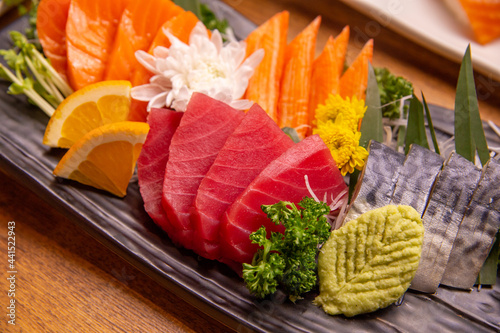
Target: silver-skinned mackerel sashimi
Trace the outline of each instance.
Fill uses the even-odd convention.
[[[169,235],[173,242],[192,250],[193,225],[190,219],[191,210],[199,185],[212,165],[225,142],[242,120],[245,113],[231,107],[227,104],[200,93],[194,93],[181,120],[180,124],[173,136],[170,148],[169,159],[166,166],[163,189],[162,205],[166,212],[173,231]]]
[[[282,154],[294,144],[290,137],[284,133],[259,105],[255,104],[248,111],[240,124],[227,140],[207,174],[200,184],[194,203],[194,210],[191,217],[194,223],[193,250],[203,257],[216,260],[219,256],[219,229],[222,216],[228,207],[237,197],[268,164]]]
[[[144,208],[153,221],[168,233],[173,231],[171,228],[161,202],[162,198],[163,183],[166,165],[169,157],[169,148],[173,135],[180,123],[183,113],[168,109],[160,109],[152,108],[148,117],[148,124],[151,126],[147,137],[137,161],[137,170],[140,192],[144,202]]]
[[[250,242],[249,235],[264,225],[268,231],[283,231],[283,227],[273,224],[267,217],[261,209],[261,205],[268,205],[283,201],[298,203],[303,197],[312,195],[308,188],[308,184],[316,197],[330,204],[338,197],[347,199],[347,187],[341,174],[337,167],[327,146],[317,134],[306,138],[299,143],[293,146],[267,166],[225,212],[221,225],[221,256],[220,261],[227,262],[250,263],[258,247]]]

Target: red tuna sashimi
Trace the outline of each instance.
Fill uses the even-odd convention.
[[[189,102],[187,108],[178,128],[174,134],[170,148],[170,153],[165,172],[162,203],[174,232],[168,235],[173,241],[189,249],[192,247],[193,226],[190,219],[190,212],[200,183],[212,165],[221,149],[229,136],[244,118],[244,112],[235,109],[226,104],[201,93],[194,93]]]
[[[172,137],[178,126],[182,117],[183,113],[168,109],[160,109],[152,108],[148,117],[148,121],[150,128],[147,138],[143,145],[141,152],[137,161],[137,169],[140,192],[144,202],[144,208],[154,222],[168,233],[172,231],[165,212],[161,204],[163,184],[165,170],[169,155],[169,149]]]
[[[244,191],[254,178],[271,162],[282,154],[289,148],[295,144],[276,124],[259,105],[254,104],[247,113],[240,124],[229,137],[199,187],[194,204],[194,211],[191,218],[194,226],[193,247],[194,251],[206,258],[213,259],[219,258],[219,231],[220,221],[224,212],[240,193]]]
[[[305,175],[313,192],[321,200],[326,200],[329,205],[335,197],[344,192],[347,196],[347,188],[328,148],[318,135],[313,135],[303,140],[289,149],[265,168],[248,187],[225,212],[221,224],[221,262],[251,262],[255,252],[259,247],[255,244],[251,244],[249,235],[264,225],[268,231],[283,231],[283,227],[273,224],[261,210],[261,205],[275,204],[280,201],[288,201],[296,203],[306,196],[311,196],[306,184]]]

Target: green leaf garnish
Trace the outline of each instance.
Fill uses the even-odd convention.
[[[415,143],[425,148],[429,149],[429,147],[426,134],[424,116],[423,107],[420,101],[419,101],[414,95],[410,101],[408,121],[405,144],[405,154],[408,154],[411,144]]]
[[[368,75],[368,79],[365,102],[367,109],[363,118],[360,129],[361,135],[360,142],[360,146],[367,148],[370,140],[374,140],[378,142],[383,142],[383,132],[382,115],[380,111],[381,104],[380,103],[380,94],[373,67],[369,63]]]
[[[427,120],[427,121],[431,136],[435,151],[438,154],[440,154],[439,146],[436,137],[435,131],[433,125],[431,116],[429,108],[424,96],[423,91],[422,94],[422,100],[425,113]]]
[[[486,164],[490,157],[479,112],[477,96],[475,86],[471,59],[470,44],[464,55],[460,69],[456,92],[455,105],[455,148],[456,152],[468,160],[474,163],[477,150],[482,166]]]
[[[481,285],[493,285],[496,283],[498,266],[500,263],[500,229],[496,235],[496,239],[490,251],[490,252],[481,269],[479,275],[477,279],[476,284]]]

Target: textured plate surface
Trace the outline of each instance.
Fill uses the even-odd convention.
[[[331,317],[311,303],[316,294],[312,292],[295,304],[285,300],[282,294],[278,293],[272,298],[259,301],[250,296],[242,282],[228,267],[216,262],[201,259],[192,252],[176,248],[167,237],[145,214],[136,181],[130,185],[126,198],[120,199],[74,182],[56,179],[51,173],[65,151],[46,147],[41,142],[48,119],[38,108],[28,104],[24,98],[6,94],[8,83],[0,80],[0,168],[10,176],[30,188],[38,195],[72,219],[77,227],[81,228],[165,287],[217,319],[238,330],[249,328],[256,331],[295,332],[494,332],[500,331],[500,280],[495,288],[485,288],[480,291],[464,292],[441,288],[436,295],[425,295],[411,292],[407,293],[401,306],[393,305],[374,313],[350,319],[341,316]],[[232,23],[238,37],[244,37],[253,25],[223,5],[222,10]],[[441,135],[446,138],[449,119],[453,119],[451,111],[434,107],[433,119],[437,126],[442,129]],[[9,30],[23,30],[27,20],[22,19],[3,30],[0,35],[0,49],[10,48],[10,43],[7,34]],[[491,131],[487,132],[488,137],[499,145]]]

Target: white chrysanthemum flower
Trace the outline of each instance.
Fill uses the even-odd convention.
[[[137,51],[135,55],[139,62],[146,68],[154,74],[149,83],[132,88],[132,97],[137,100],[148,101],[148,111],[152,108],[170,107],[178,111],[185,111],[190,98],[193,92],[201,92],[213,98],[224,102],[237,109],[243,110],[248,108],[254,103],[247,100],[241,100],[256,66],[260,63],[264,55],[264,51],[260,49],[246,59],[246,43],[233,41],[223,46],[222,37],[216,29],[209,38],[206,28],[200,21],[191,32],[188,45],[182,42],[165,29],[164,32],[171,42],[170,48],[158,47],[154,49],[153,56],[143,51]]]

